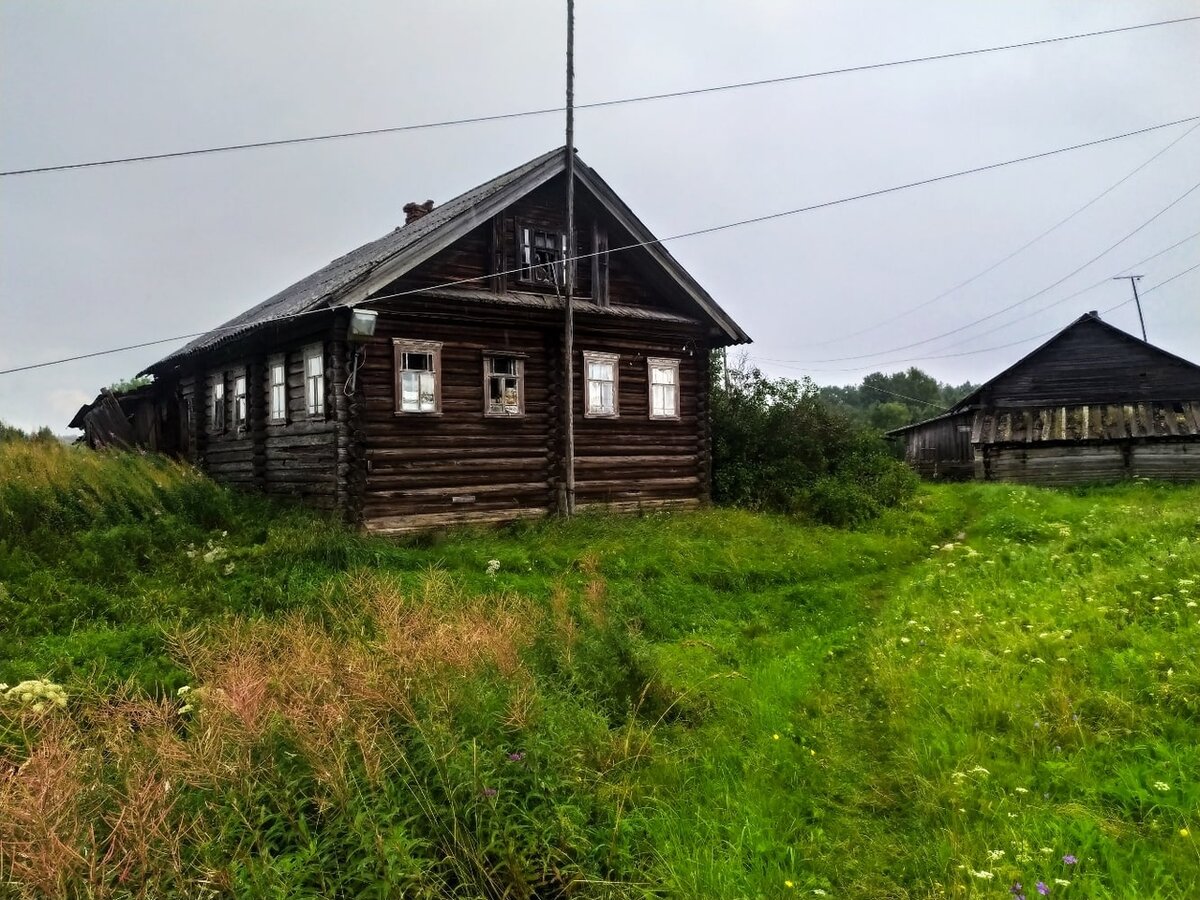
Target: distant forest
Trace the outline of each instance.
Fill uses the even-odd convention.
[[[942,412],[974,390],[978,386],[969,382],[958,385],[944,384],[918,368],[913,367],[904,372],[892,374],[874,373],[865,377],[860,385],[819,387],[819,396],[829,406],[844,413],[860,424],[882,430],[887,430],[930,418]]]

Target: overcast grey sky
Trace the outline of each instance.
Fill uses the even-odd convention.
[[[7,169],[553,106],[562,102],[565,8],[559,0],[495,2],[4,2],[0,6],[0,168]],[[925,301],[992,264],[1120,179],[1182,133],[1184,126],[950,182],[670,244],[669,248],[756,340],[748,352],[767,372],[846,384],[871,371],[918,364],[944,381],[983,380],[1037,344],[949,357],[1028,338],[1129,297],[1128,283],[1111,282],[1042,313],[1014,321],[1200,230],[1200,190],[1062,286],[1003,316],[909,351],[886,352],[957,327],[1052,284],[1200,182],[1200,130],[1068,224],[980,281],[884,328],[837,340]],[[403,203],[430,198],[440,202],[563,141],[561,116],[538,118],[0,180],[0,368],[207,329],[403,221]],[[740,91],[579,112],[576,143],[581,153],[659,236],[831,199],[1200,114],[1200,22],[1041,47]],[[736,2],[577,0],[577,100],[584,102],[995,45],[1200,13],[1199,2]],[[0,418],[28,427],[47,423],[60,432],[80,403],[173,349],[170,344],[0,378]],[[1150,340],[1200,361],[1199,269],[1148,295],[1145,304]],[[1145,265],[1144,289],[1200,261],[1200,237]],[[1137,313],[1128,305],[1107,318],[1134,331]]]

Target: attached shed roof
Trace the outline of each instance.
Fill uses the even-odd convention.
[[[1200,402],[1181,401],[1174,403],[1090,404],[1044,408],[982,408],[975,414],[972,435],[973,444],[1029,444],[1051,442],[1075,442],[1119,440],[1133,438],[1200,438]]]
[[[191,354],[218,346],[269,323],[337,306],[353,306],[370,300],[372,294],[446,247],[506,207],[566,170],[564,148],[555,148],[440,205],[414,221],[348,253],[151,365],[146,371],[166,369]],[[611,250],[636,249],[645,253],[683,290],[716,325],[729,343],[749,342],[749,337],[686,271],[596,173],[576,157],[576,178],[634,238],[635,244]]]

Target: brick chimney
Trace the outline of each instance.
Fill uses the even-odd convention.
[[[405,225],[410,224],[430,212],[434,207],[434,201],[428,200],[423,203],[411,202],[404,205],[403,210],[406,216]]]

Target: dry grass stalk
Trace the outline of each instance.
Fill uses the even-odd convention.
[[[0,882],[25,886],[35,896],[60,896],[88,870],[89,864],[83,852],[87,845],[87,821],[86,802],[91,772],[87,772],[70,727],[54,723],[44,728],[26,761],[18,764],[8,757],[0,762]]]

